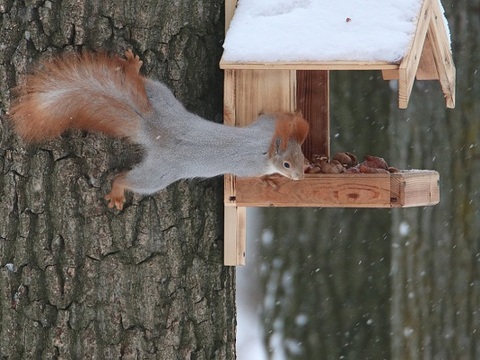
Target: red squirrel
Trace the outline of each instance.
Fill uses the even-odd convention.
[[[215,123],[188,112],[163,83],[144,77],[139,72],[143,62],[130,50],[125,53],[126,59],[103,53],[86,52],[81,54],[70,53],[54,57],[42,62],[32,74],[26,76],[25,82],[16,89],[17,95],[12,104],[10,115],[14,129],[25,141],[34,143],[57,137],[70,128],[104,133],[113,137],[124,138],[141,146],[144,151],[143,159],[130,171],[121,173],[114,178],[111,192],[105,196],[109,207],[121,210],[125,201],[125,190],[143,194],[152,194],[180,179],[199,177],[206,178],[228,173],[240,176],[260,176],[278,173],[293,179],[304,178],[304,157],[300,147],[308,132],[309,126],[299,113],[282,113],[262,114],[251,125],[244,127],[234,127]]]

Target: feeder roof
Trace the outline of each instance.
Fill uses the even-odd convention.
[[[323,61],[373,61],[398,62],[403,58],[414,35],[418,16],[422,4],[421,0],[372,0],[368,1],[348,0],[300,0],[296,1],[278,0],[240,0],[226,37],[224,45],[224,60],[230,62],[257,61],[268,62]]]
[[[415,76],[419,79],[434,79],[440,81],[448,107],[454,107],[455,68],[451,56],[449,29],[439,0],[285,0],[239,0],[225,38],[221,67],[225,69],[262,69],[275,68],[313,70],[358,70],[375,69],[382,70],[385,79],[399,79],[399,107],[406,107]]]

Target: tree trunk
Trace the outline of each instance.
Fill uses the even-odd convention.
[[[480,42],[479,3],[466,0],[454,1],[443,0],[452,36],[452,49],[457,70],[456,107],[453,111],[446,109],[437,83],[421,83],[416,85],[409,108],[405,111],[393,110],[389,130],[392,143],[391,157],[397,159],[401,168],[430,168],[440,172],[441,202],[434,207],[399,210],[393,211],[392,234],[393,238],[392,255],[392,359],[480,359],[480,246],[478,230],[480,226],[480,198],[477,193],[480,186],[480,129],[479,125],[480,109],[479,97],[480,91]]]
[[[231,359],[235,357],[234,270],[223,266],[222,201],[223,189],[219,180],[182,181],[153,196],[128,196],[125,209],[120,212],[107,209],[103,196],[109,191],[111,180],[120,167],[128,165],[135,152],[133,147],[97,134],[74,132],[39,146],[27,146],[12,134],[5,114],[10,102],[10,90],[30,66],[30,62],[47,54],[80,49],[104,49],[119,53],[131,47],[144,61],[143,73],[166,82],[190,110],[208,118],[220,121],[222,112],[222,78],[218,66],[223,35],[222,1],[185,2],[68,0],[59,2],[0,1],[0,170],[0,290],[0,359]]]

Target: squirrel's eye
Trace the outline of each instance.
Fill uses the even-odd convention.
[[[290,163],[286,161],[284,162],[283,163],[284,168],[289,169],[290,167]]]

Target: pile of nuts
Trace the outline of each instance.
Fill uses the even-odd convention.
[[[381,157],[366,155],[363,162],[359,163],[357,158],[353,153],[347,152],[339,152],[330,160],[327,156],[319,155],[313,155],[312,161],[305,160],[305,168],[304,172],[307,174],[316,174],[320,173],[327,174],[352,173],[395,173],[400,171],[394,167],[390,167],[386,161]]]

